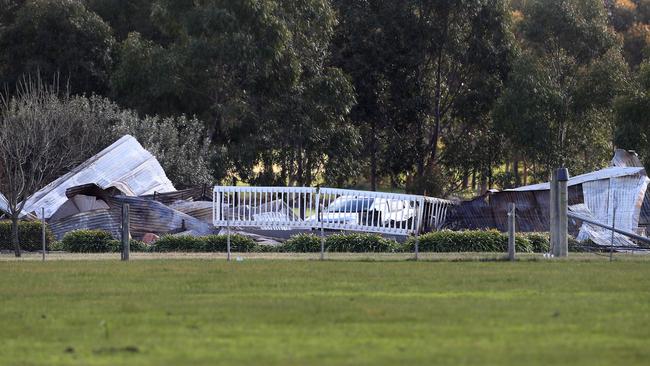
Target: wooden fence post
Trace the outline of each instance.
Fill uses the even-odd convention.
[[[130,249],[130,233],[129,210],[129,204],[125,202],[122,206],[122,231],[121,235],[122,247],[122,251],[121,260],[125,261],[129,261]]]

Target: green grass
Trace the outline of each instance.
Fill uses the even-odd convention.
[[[646,364],[650,358],[650,265],[646,259],[612,262],[567,261],[493,262],[379,262],[251,260],[229,263],[219,260],[150,260],[125,263],[113,261],[0,262],[0,365],[431,365],[549,365],[623,365]]]

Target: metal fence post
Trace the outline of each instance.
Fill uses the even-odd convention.
[[[320,260],[323,261],[325,256],[324,257],[325,248],[324,225],[324,218],[322,217],[323,211],[321,208],[321,200],[320,187],[318,187],[316,193],[316,202],[315,206],[317,211],[316,216],[320,223],[320,241],[321,245],[320,250]]]
[[[227,261],[230,261],[231,259],[231,236],[230,229],[229,220],[227,217],[226,221],[227,241]]]
[[[510,203],[508,213],[508,259],[511,261],[515,261],[515,249],[516,239],[515,235],[516,225],[516,210],[515,203]]]
[[[612,230],[611,236],[610,250],[610,254],[609,258],[610,262],[613,261],[614,242],[615,238],[615,232],[616,231]],[[616,203],[614,203],[613,210],[613,212],[612,229],[616,229],[616,222],[615,224],[616,216]]]
[[[130,227],[129,220],[129,204],[125,202],[122,206],[122,233],[121,237],[122,245],[122,251],[121,260],[125,261],[129,261],[130,249],[130,236],[129,225]]]
[[[558,233],[557,242],[558,246],[555,251],[557,257],[566,257],[568,254],[568,187],[569,173],[566,168],[559,168],[557,175],[558,188],[557,193],[557,213]]]
[[[45,219],[45,212],[43,207],[42,210],[42,215],[41,222],[42,228],[41,232],[42,242],[42,261],[45,261],[46,243],[46,238]]]

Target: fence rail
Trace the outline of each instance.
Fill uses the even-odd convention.
[[[215,226],[254,227],[270,230],[309,229],[329,229],[345,231],[356,231],[398,235],[406,235],[441,229],[446,217],[447,209],[453,202],[436,198],[415,195],[328,188],[294,187],[257,187],[215,186],[213,193],[213,222]]]

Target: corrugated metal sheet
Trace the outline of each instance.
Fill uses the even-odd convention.
[[[156,192],[146,195],[141,195],[140,197],[154,200],[162,203],[168,205],[178,201],[208,201],[212,202],[212,187],[204,185],[177,191],[164,193]]]
[[[590,181],[620,177],[634,175],[641,175],[645,176],[647,175],[644,168],[640,167],[610,167],[601,170],[580,175],[570,178],[568,184],[570,186],[578,185]],[[512,189],[505,191],[529,191],[550,190],[550,184],[547,182],[538,184],[525,186]]]
[[[30,198],[25,205],[25,212],[36,212],[39,217],[41,208],[45,208],[45,217],[49,218],[62,205],[67,201],[66,190],[72,187],[92,183],[103,189],[115,187],[125,194],[134,196],[149,194],[156,192],[169,192],[175,190],[159,163],[154,156],[142,147],[134,137],[126,135],[102,151],[60,178],[49,184]]]
[[[130,207],[130,227],[132,237],[139,239],[149,232],[159,235],[184,231],[191,231],[196,234],[201,235],[208,235],[217,232],[212,225],[186,214],[171,208],[159,202],[144,198],[123,196],[107,197],[107,202],[111,208],[111,212],[115,215],[121,215],[121,207],[123,203],[128,203]]]
[[[610,165],[616,167],[643,167],[643,165],[639,159],[637,154],[633,151],[629,151],[621,149],[616,149],[615,153]]]
[[[535,232],[548,231],[550,226],[549,219],[550,212],[549,203],[549,191],[526,191],[522,192],[512,191],[504,191],[500,192],[489,192],[485,195],[470,201],[465,201],[451,207],[448,222],[448,227],[454,229],[496,229],[502,231],[507,231],[507,208],[509,203],[514,202],[517,208],[517,230],[523,232]],[[569,204],[583,203],[582,186],[578,186],[569,187]],[[577,232],[577,227],[570,230]]]
[[[120,227],[121,229],[121,216],[114,211],[109,209],[105,209],[101,210],[89,211],[76,214],[57,221],[48,223],[56,239],[61,240],[66,233],[73,230],[86,229],[95,229],[109,232],[114,238],[119,239],[121,234]]]
[[[170,208],[174,209],[198,219],[207,223],[212,224],[213,220],[213,202],[204,201],[188,202],[180,201],[169,205]]]

